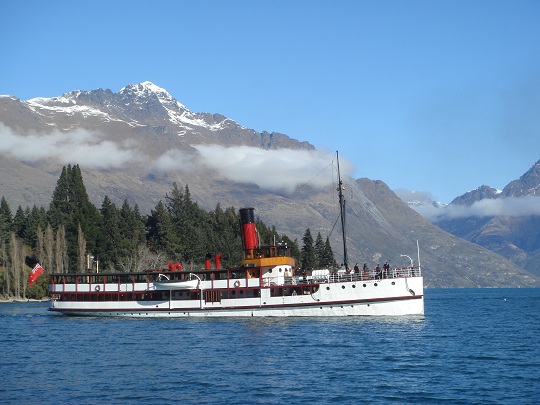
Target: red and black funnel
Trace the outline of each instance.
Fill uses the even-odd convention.
[[[254,208],[240,208],[240,219],[242,232],[242,236],[245,250],[251,250],[259,246],[259,242],[258,237],[255,225]]]

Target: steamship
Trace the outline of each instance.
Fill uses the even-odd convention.
[[[243,257],[240,268],[220,269],[220,256],[216,257],[215,269],[210,268],[208,261],[205,270],[185,271],[175,269],[125,273],[101,273],[51,274],[50,279],[50,294],[52,299],[48,310],[68,315],[89,316],[159,317],[215,316],[221,317],[238,316],[341,316],[364,315],[420,315],[424,313],[423,280],[419,256],[417,266],[408,255],[412,265],[406,267],[351,271],[348,268],[345,229],[345,212],[341,178],[339,178],[339,195],[343,236],[344,268],[337,271],[327,269],[313,270],[307,274],[299,272],[289,246],[283,242],[265,246],[259,243],[253,208],[240,208],[240,218],[243,243]]]

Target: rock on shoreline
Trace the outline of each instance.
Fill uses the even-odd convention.
[[[13,298],[9,298],[7,299],[3,298],[1,299],[0,300],[0,304],[3,303],[19,303],[38,302],[46,302],[50,301],[50,298],[34,299]]]

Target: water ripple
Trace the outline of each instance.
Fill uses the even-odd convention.
[[[333,318],[165,319],[79,318],[48,314],[43,303],[0,304],[0,347],[2,351],[0,358],[0,402],[9,404],[50,403],[172,404],[289,403],[330,403],[351,404],[364,403],[533,404],[540,396],[540,291],[535,289],[511,290],[426,290],[426,315],[421,317],[372,318],[368,317]]]

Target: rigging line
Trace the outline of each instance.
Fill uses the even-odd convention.
[[[328,239],[330,237],[337,223],[340,218],[339,215],[336,219],[336,221],[335,221],[333,226],[328,235]]]
[[[308,186],[312,182],[330,167],[334,168],[333,163],[334,165],[334,159],[332,159],[332,160],[329,164],[325,166],[317,173],[310,179],[300,184],[296,187],[297,189],[296,191]],[[258,208],[257,211],[259,217],[259,214],[263,214],[269,210],[267,210]],[[272,208],[276,208],[277,207],[283,203],[281,200],[280,202],[272,207]],[[333,169],[332,171],[332,182],[334,178],[333,173]]]
[[[307,186],[316,178],[322,173],[327,170],[330,165],[333,169],[333,159],[332,162],[325,166],[317,173],[310,179],[305,182],[298,185],[297,187],[299,188]]]

